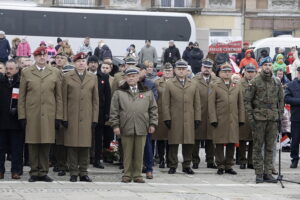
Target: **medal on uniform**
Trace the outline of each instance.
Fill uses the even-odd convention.
[[[104,84],[104,80],[103,81],[102,79],[101,84]]]
[[[142,95],[141,93],[139,96],[140,99],[143,99],[144,97],[143,93]]]

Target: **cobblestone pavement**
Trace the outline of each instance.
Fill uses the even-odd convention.
[[[254,171],[249,169],[241,170],[236,165],[234,168],[239,174],[235,176],[226,174],[221,176],[216,174],[216,170],[206,168],[206,164],[202,162],[199,169],[195,171],[195,175],[187,175],[181,172],[181,168],[178,168],[177,173],[173,175],[167,174],[168,169],[159,169],[156,165],[154,169],[154,180],[146,180],[146,184],[140,184],[132,183],[128,184],[120,183],[121,173],[117,166],[105,164],[105,169],[96,169],[90,166],[89,175],[93,179],[93,183],[84,183],[80,182],[74,183],[69,183],[69,176],[59,177],[50,169],[49,176],[56,180],[52,183],[45,183],[41,182],[31,183],[27,183],[29,167],[25,167],[23,176],[21,181],[11,181],[9,171],[5,175],[5,179],[0,181],[0,200],[76,200],[97,200],[101,199],[118,200],[122,199],[127,200],[194,200],[203,199],[207,200],[224,199],[242,200],[255,199],[255,200],[266,199],[278,200],[285,199],[300,199],[300,185],[291,183],[284,182],[285,188],[281,188],[280,184],[255,184],[254,179]],[[295,181],[300,181],[300,169],[289,169],[290,162],[289,153],[283,153],[283,162],[282,160],[284,178]],[[11,167],[8,161],[6,164],[8,170]],[[201,148],[201,158],[204,158],[203,151]]]

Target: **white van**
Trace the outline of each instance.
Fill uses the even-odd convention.
[[[296,46],[299,53],[300,47],[300,38],[297,38],[290,35],[281,35],[281,36],[266,38],[259,40],[255,42],[251,45],[252,50],[253,49],[255,56],[255,57],[257,60],[260,56],[260,52],[264,49],[266,49],[268,52],[270,57],[273,58],[280,46],[285,48],[285,54],[286,56],[288,52],[289,53],[292,47]]]

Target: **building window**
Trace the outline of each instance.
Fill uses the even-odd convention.
[[[273,10],[277,9],[275,10],[281,9],[279,10],[294,9],[292,10],[298,9],[298,0],[268,0],[269,9]]]
[[[111,0],[110,3],[111,6],[131,6],[135,5],[136,6],[138,4],[140,4],[140,0]]]
[[[282,35],[291,35],[292,36],[293,35],[293,31],[289,31],[285,30],[281,31],[283,30],[274,30],[273,33],[273,37],[276,37]]]
[[[206,0],[206,8],[220,9],[229,8],[230,8],[234,9],[236,5],[236,0]]]
[[[87,7],[91,7],[95,6],[95,0],[59,0],[59,5],[62,6],[78,6],[83,7],[83,6]]]
[[[172,7],[176,8],[191,7],[191,1],[193,0],[159,0],[158,2],[161,7]]]
[[[211,30],[210,31],[210,36],[213,37],[227,37],[231,36],[231,30],[225,30],[217,29],[213,29]]]

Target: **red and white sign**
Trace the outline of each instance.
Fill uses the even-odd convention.
[[[238,36],[234,37],[210,37],[209,40],[209,52],[214,53],[240,53],[242,50],[242,38]]]
[[[19,99],[19,88],[13,88],[12,93],[12,97],[10,98],[15,99]]]

